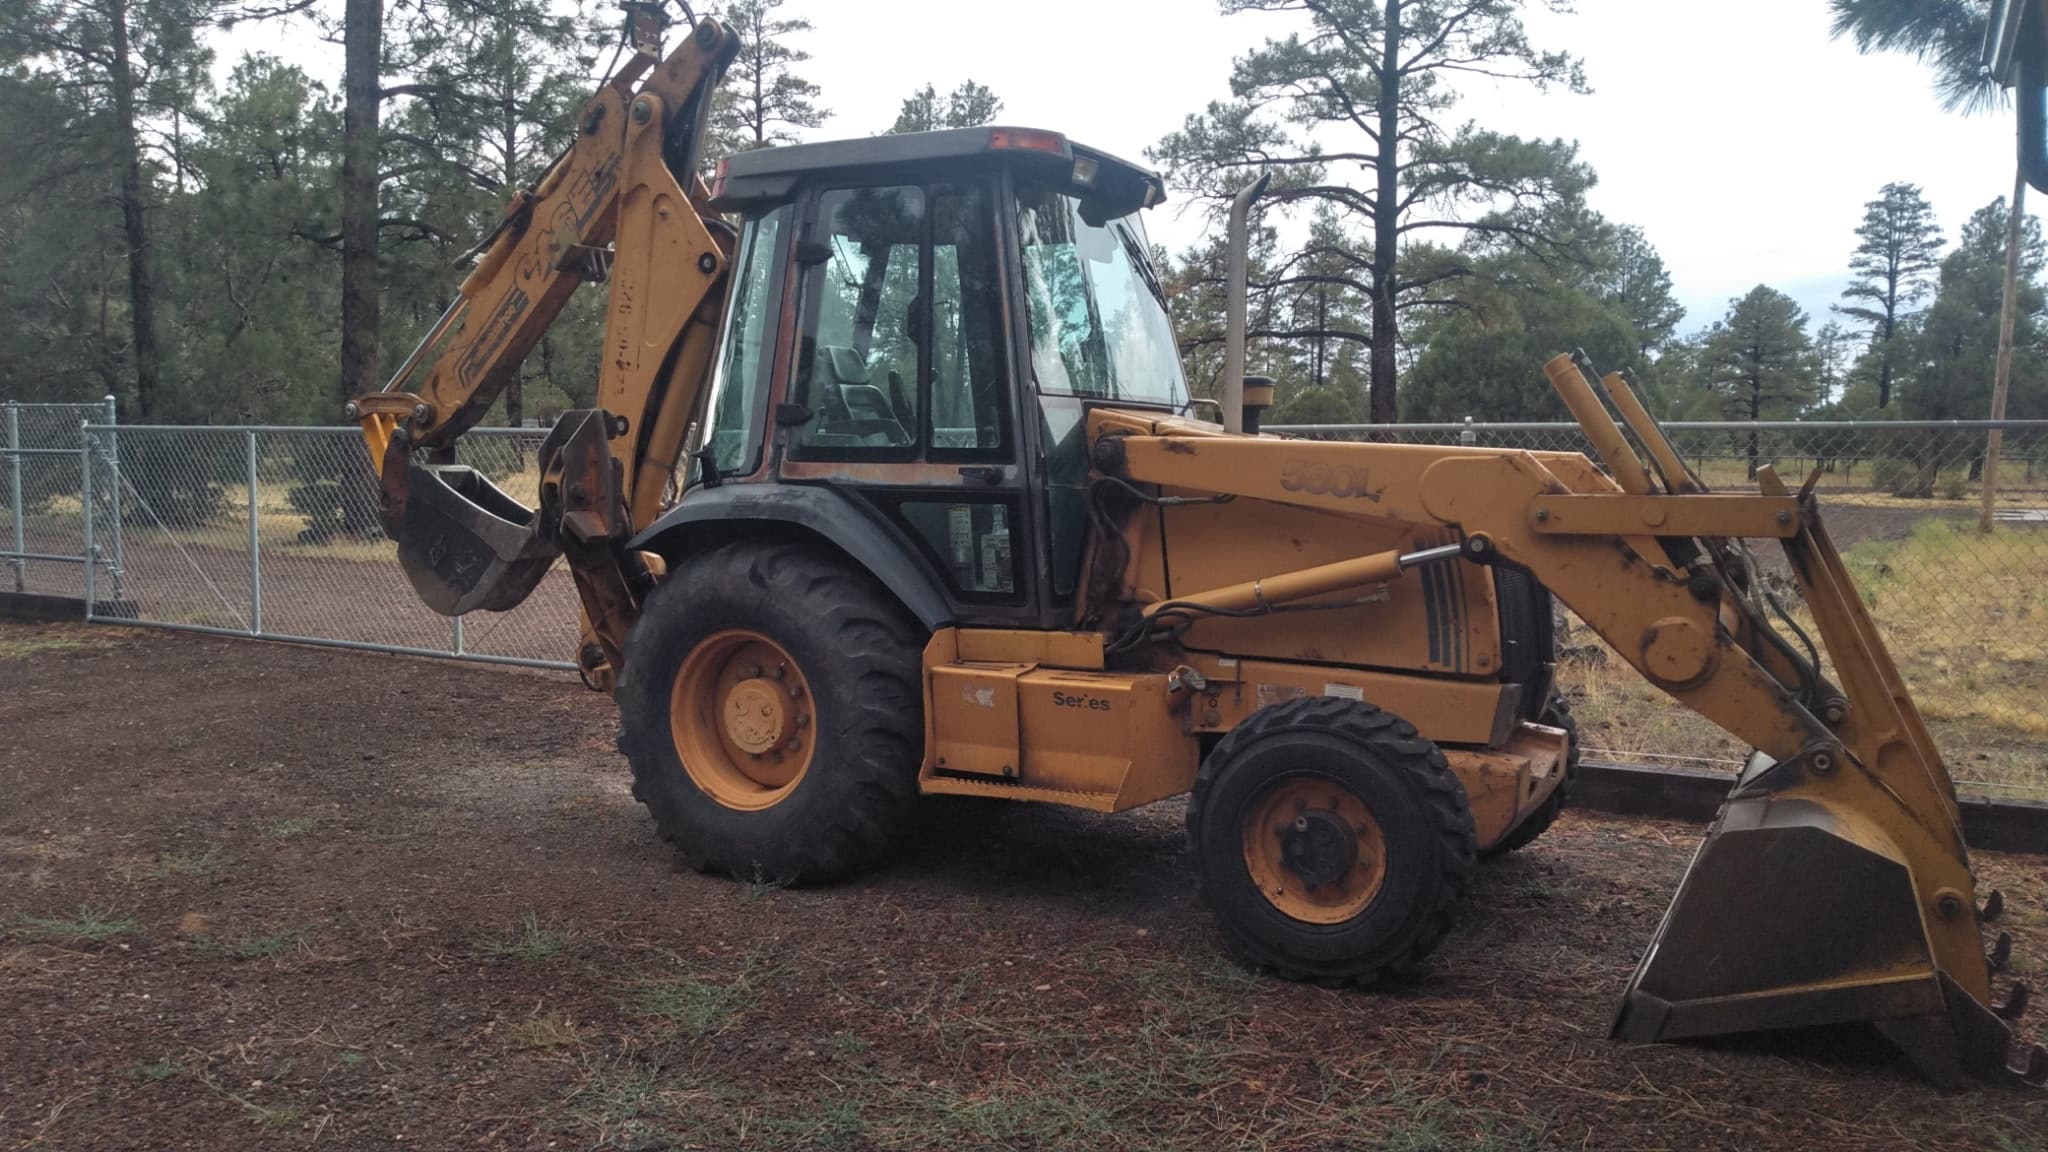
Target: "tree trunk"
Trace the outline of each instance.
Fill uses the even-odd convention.
[[[153,261],[144,195],[126,0],[114,0],[108,10],[111,45],[114,56],[112,85],[122,166],[120,196],[126,244],[135,377],[135,413],[144,423],[155,417],[160,388],[160,360],[156,335]]]
[[[1749,419],[1752,425],[1747,434],[1747,478],[1753,482],[1756,478],[1758,472],[1760,449],[1759,434],[1754,425],[1761,418],[1761,381],[1752,385],[1749,401]]]
[[[344,13],[345,95],[341,201],[342,255],[340,372],[338,383],[341,401],[379,389],[383,382],[379,377],[378,174],[383,0],[346,0]],[[356,538],[374,538],[378,533],[378,489],[368,452],[359,439],[350,438],[343,470],[341,500],[345,533]]]
[[[1397,418],[1396,371],[1397,336],[1396,271],[1399,181],[1400,84],[1399,80],[1402,0],[1387,0],[1378,99],[1377,187],[1374,208],[1374,246],[1371,265],[1372,294],[1369,402],[1369,423],[1392,424]]]
[[[2016,283],[2018,275],[2024,216],[2025,173],[2022,169],[2016,175],[2008,225],[2006,259],[2001,316],[1990,418],[1995,421],[2004,419],[2009,385],[2016,306]],[[1999,455],[2002,447],[2002,431],[1995,429],[1988,433],[1982,481],[1979,530],[1987,534],[1993,530]]]
[[[345,0],[345,72],[344,151],[342,181],[341,400],[378,389],[383,382],[378,378],[379,290],[377,275],[378,243],[378,164],[383,0]]]

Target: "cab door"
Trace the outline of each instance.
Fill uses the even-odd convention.
[[[1033,509],[1027,501],[1001,289],[1004,279],[990,182],[963,180],[825,187],[812,198],[798,258],[801,267],[797,349],[785,402],[778,410],[781,480],[831,484],[856,496],[895,529],[936,575],[960,621],[1014,622],[1034,615]]]

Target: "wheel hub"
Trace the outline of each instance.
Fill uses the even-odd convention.
[[[1358,855],[1358,838],[1353,829],[1333,811],[1321,810],[1302,813],[1279,830],[1282,867],[1310,888],[1339,882],[1354,868]]]
[[[1386,844],[1380,825],[1358,796],[1331,777],[1301,772],[1277,777],[1247,809],[1242,834],[1245,866],[1259,893],[1280,912],[1296,920],[1316,924],[1339,924],[1362,912],[1378,895],[1386,874]]]
[[[786,694],[768,682],[755,678],[745,680],[734,686],[728,694],[721,715],[728,739],[741,750],[754,755],[766,753],[789,738],[791,714],[786,702]]]
[[[704,638],[686,657],[677,672],[671,696],[671,730],[679,760],[693,782],[720,804],[746,812],[770,807],[789,796],[806,771],[816,744],[815,704],[802,669],[788,651],[768,637],[745,629],[729,629]]]

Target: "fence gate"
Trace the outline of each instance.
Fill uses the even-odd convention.
[[[98,510],[98,540],[89,531],[85,505],[92,500],[91,472],[103,481],[120,474],[114,398],[95,404],[0,403],[0,511],[0,561],[6,568],[0,590],[82,598],[91,582],[100,582],[102,598],[118,602],[124,594],[123,527],[119,502],[103,504]],[[88,421],[95,424],[99,443],[89,450],[83,430]]]

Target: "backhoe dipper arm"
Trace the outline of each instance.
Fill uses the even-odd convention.
[[[1399,578],[1401,568],[1429,562],[1515,565],[1534,575],[1655,686],[1756,748],[1644,959],[1615,1026],[1618,1036],[1645,1041],[1799,1025],[1871,1020],[1937,1082],[1977,1076],[2048,1081],[2048,1049],[2016,1045],[2007,1022],[2025,1002],[2024,990],[1994,1010],[1991,978],[2010,941],[1985,954],[1980,928],[2000,904],[1979,915],[1953,786],[1906,688],[1823,525],[1811,491],[1793,494],[1765,467],[1757,493],[1658,492],[1570,361],[1560,357],[1550,373],[1617,472],[1610,476],[1579,454],[1415,445],[1326,443],[1221,435],[1209,426],[1106,409],[1089,415],[1097,469],[1170,495],[1208,493],[1309,508],[1370,521],[1447,528],[1462,541],[1462,561],[1421,554],[1367,558],[1266,577],[1251,588],[1329,593]],[[1841,687],[1797,668],[1752,594],[1674,556],[1722,556],[1741,538],[1777,538]],[[1177,604],[1239,603],[1231,589],[1175,590]],[[1627,413],[1655,436],[1657,457],[1669,451],[1647,414]]]
[[[659,58],[658,25],[645,7],[635,10],[629,31],[631,53],[580,112],[576,140],[531,187],[513,196],[481,259],[459,288],[460,294],[382,392],[356,398],[349,414],[361,422],[381,474],[399,433],[399,451],[444,450],[479,421],[580,285],[610,279],[613,285],[599,389],[599,407],[625,422],[626,442],[613,453],[623,458],[627,506],[652,515],[652,503],[636,498],[650,482],[657,503],[694,403],[709,349],[693,358],[699,375],[660,374],[669,354],[706,298],[720,305],[731,232],[705,210],[706,190],[693,172],[710,97],[738,46],[732,29],[705,18],[666,59]],[[642,476],[640,457],[662,461]],[[415,389],[407,386],[424,366],[427,379]]]

